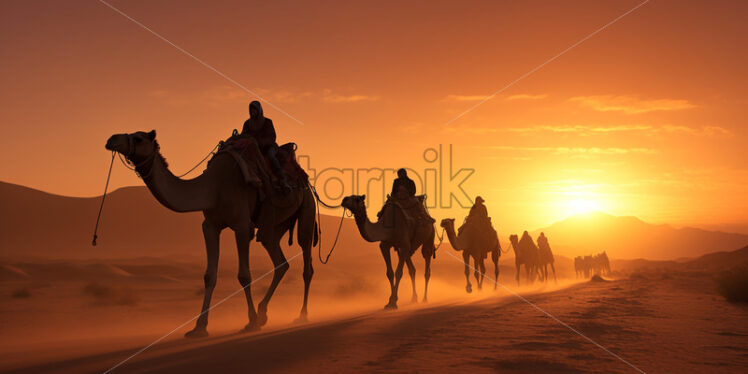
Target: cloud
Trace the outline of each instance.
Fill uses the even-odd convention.
[[[592,147],[540,147],[518,146],[503,146],[494,146],[480,147],[497,150],[532,152],[542,152],[551,153],[557,155],[613,155],[636,154],[652,154],[657,152],[650,148],[628,148],[610,147],[606,148]]]
[[[523,133],[530,132],[539,132],[543,131],[561,133],[587,133],[585,132],[601,133],[635,131],[650,130],[654,127],[646,125],[628,125],[606,126],[559,125],[554,126],[552,125],[543,125],[541,126],[514,128],[509,129],[506,131]]]
[[[358,94],[354,94],[346,95],[335,93],[330,90],[324,90],[322,97],[323,101],[330,103],[348,103],[366,101],[375,101],[379,100],[379,96],[374,96]]]
[[[672,111],[688,109],[697,107],[687,100],[677,99],[658,99],[648,100],[642,99],[632,96],[623,96],[601,95],[599,96],[581,96],[570,98],[569,101],[578,103],[579,105],[603,112],[612,111],[622,112],[628,114],[638,114],[656,111]]]
[[[720,126],[711,126],[691,127],[679,125],[664,125],[660,126],[640,125],[591,126],[577,125],[539,125],[527,127],[509,128],[506,131],[518,133],[531,133],[542,132],[565,133],[572,133],[581,135],[626,132],[643,132],[652,134],[671,133],[680,133],[703,136],[708,136],[731,135],[732,132]]]
[[[517,95],[512,95],[507,97],[506,100],[510,101],[515,100],[538,100],[546,98],[549,95],[543,94],[515,94]]]
[[[485,99],[489,97],[490,96],[478,95],[448,95],[441,101],[462,101],[460,102],[469,101],[480,101]]]

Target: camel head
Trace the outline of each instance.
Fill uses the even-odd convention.
[[[509,239],[512,245],[516,248],[518,244],[518,236],[515,234],[511,234],[513,235],[510,235]]]
[[[455,219],[453,218],[446,218],[441,221],[440,226],[443,228],[452,227],[453,229]]]
[[[108,150],[115,151],[125,156],[130,161],[137,165],[150,157],[157,151],[156,134],[155,130],[148,132],[140,131],[129,134],[116,134],[111,136],[104,147]]]
[[[366,195],[351,195],[344,198],[341,203],[341,206],[351,211],[352,213],[357,214],[365,213],[366,209],[365,201]]]

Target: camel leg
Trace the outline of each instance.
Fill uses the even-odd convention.
[[[517,262],[515,263],[516,269],[515,276],[516,278],[517,286],[521,285],[520,284],[520,278],[521,264]]]
[[[410,257],[406,259],[406,264],[408,268],[409,275],[411,279],[412,285],[412,294],[411,303],[417,303],[418,299],[416,289],[416,269],[412,261],[412,257]]]
[[[407,248],[401,248],[398,252],[398,262],[397,267],[395,271],[395,281],[392,294],[390,298],[390,303],[385,308],[392,309],[397,309],[397,305],[399,284],[403,274],[403,270],[408,253]]]
[[[249,265],[249,246],[251,238],[251,234],[249,230],[243,231],[235,231],[235,237],[237,245],[239,267],[237,278],[244,291],[248,307],[248,311],[249,323],[244,327],[245,331],[256,331],[260,329],[260,327],[257,323],[257,316],[251,294],[251,275]]]
[[[314,273],[312,257],[312,245],[314,233],[314,217],[313,212],[310,218],[304,219],[305,217],[300,218],[298,226],[298,242],[302,248],[304,264],[303,276],[305,284],[304,297],[302,308],[299,316],[295,322],[306,322],[308,313],[307,309],[309,292],[312,278]]]
[[[395,291],[394,276],[394,272],[392,268],[391,258],[390,247],[380,242],[380,250],[384,259],[386,266],[386,275],[390,284],[391,290],[391,294],[389,302],[384,308],[388,308],[392,302],[392,295]]]
[[[494,280],[494,290],[496,290],[497,289],[499,273],[499,269],[498,264],[499,254],[495,249],[492,253],[492,260],[494,264],[495,273]]]
[[[478,288],[480,291],[482,288],[482,276],[481,267],[485,268],[484,267],[484,265],[482,265],[480,260],[476,257],[474,257],[474,274]]]
[[[207,261],[206,271],[204,275],[204,279],[205,293],[200,315],[197,320],[195,328],[185,334],[185,337],[202,337],[207,336],[208,313],[213,292],[216,284],[217,278],[219,251],[220,231],[216,228],[204,221],[202,227],[206,247]]]
[[[531,278],[531,267],[533,271],[534,270],[536,270],[534,266],[530,266],[526,264],[525,267],[526,272],[526,276],[528,284],[532,284],[534,281],[534,271],[533,272],[533,278]]]
[[[277,287],[280,282],[289,268],[289,265],[283,253],[276,234],[273,239],[267,244],[263,243],[270,256],[274,266],[274,274],[270,285],[264,297],[258,305],[258,321],[261,327],[267,323],[267,306]]]
[[[551,269],[553,273],[554,279],[554,283],[557,284],[557,280],[556,275],[554,263],[550,263]]]
[[[472,286],[470,282],[470,262],[469,255],[467,252],[463,251],[463,259],[465,266],[466,287],[466,292],[471,294],[472,290]]]
[[[426,303],[427,301],[427,297],[428,285],[431,273],[431,261],[432,257],[429,255],[425,257],[425,269],[424,276],[425,282],[424,293],[423,302]]]

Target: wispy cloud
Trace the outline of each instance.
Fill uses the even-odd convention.
[[[329,103],[347,103],[367,101],[375,101],[380,100],[378,96],[365,95],[361,94],[344,94],[336,93],[330,90],[324,90],[322,97],[323,101]]]
[[[517,95],[512,95],[507,97],[506,100],[538,100],[546,98],[549,95],[543,94],[515,94]]]
[[[628,125],[606,126],[559,125],[540,125],[542,126],[537,126],[514,128],[510,128],[506,131],[522,133],[531,132],[545,132],[568,133],[583,133],[587,132],[602,133],[634,131],[650,130],[654,128],[652,126],[644,125]]]
[[[703,136],[708,136],[731,135],[731,131],[722,127],[713,125],[697,127],[693,127],[678,125],[665,125],[661,126],[643,125],[625,125],[603,126],[567,125],[539,125],[526,127],[508,128],[506,131],[518,133],[533,133],[542,132],[565,133],[572,133],[585,135],[595,133],[600,134],[626,132],[643,132],[652,134],[671,133],[680,133]]]
[[[148,93],[153,97],[173,105],[193,105],[197,102],[212,105],[244,102],[255,99],[244,91],[232,86],[223,85],[210,87],[201,91],[176,91],[158,90]],[[260,88],[255,91],[265,99],[279,103],[290,103],[302,101],[310,101],[330,103],[348,103],[379,100],[378,96],[359,94],[344,94],[328,89],[320,91],[312,91],[277,89],[272,90]]]
[[[656,150],[649,148],[628,148],[610,147],[606,148],[592,147],[542,147],[520,146],[508,146],[498,145],[496,146],[490,146],[478,147],[488,149],[510,151],[533,152],[544,152],[559,155],[614,155],[637,154],[651,154],[656,153]]]
[[[677,99],[641,99],[631,96],[598,95],[600,96],[581,96],[570,98],[569,101],[578,103],[579,105],[590,108],[597,111],[601,111],[605,112],[610,111],[622,112],[628,114],[638,114],[656,111],[672,111],[688,109],[697,107],[687,100]]]
[[[441,101],[456,101],[465,102],[476,101],[480,101],[488,97],[484,95],[448,95]]]

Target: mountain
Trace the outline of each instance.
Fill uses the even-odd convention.
[[[674,228],[668,225],[656,225],[647,223],[635,217],[618,217],[599,212],[572,216],[543,229],[535,231],[532,236],[536,237],[541,231],[545,233],[554,251],[569,256],[584,255],[606,251],[610,257],[622,259],[644,258],[658,260],[669,260],[687,257],[693,258],[712,252],[733,250],[748,245],[748,235],[729,233],[692,228]]]
[[[55,195],[18,185],[0,182],[0,258],[37,257],[47,259],[83,259],[106,258],[183,256],[204,257],[204,249],[201,228],[202,216],[201,212],[175,213],[161,206],[145,187],[129,187],[118,189],[107,196],[99,229],[98,246],[92,247],[91,240],[101,197],[79,198]],[[540,231],[545,232],[555,253],[569,257],[607,251],[610,257],[621,259],[640,258],[670,260],[686,257],[693,258],[712,252],[733,250],[748,245],[748,235],[734,234],[690,228],[675,229],[667,225],[651,225],[633,217],[615,217],[600,212],[570,217],[532,234],[535,238]],[[351,256],[379,254],[378,245],[362,241],[351,219],[345,219],[340,236],[341,249],[336,250],[336,256]],[[322,215],[323,250],[329,249],[338,227],[340,218]],[[222,253],[235,254],[234,240],[230,230],[225,230],[222,236]],[[365,261],[382,261],[375,256]]]
[[[107,195],[98,234],[98,245],[94,247],[91,242],[101,197],[81,198],[60,196],[18,185],[0,182],[0,258],[35,257],[50,259],[74,259],[117,258],[151,256],[197,256],[201,258],[205,256],[201,226],[203,218],[201,212],[181,213],[173,212],[159,204],[145,187],[127,187],[116,190]],[[321,219],[324,249],[328,249],[338,227],[340,218],[322,215]],[[363,243],[352,221],[348,219],[343,226],[340,238],[348,243]],[[233,233],[225,229],[221,241],[222,253],[236,254]],[[251,248],[259,248],[255,243]]]

